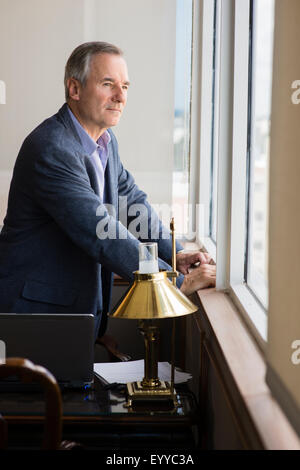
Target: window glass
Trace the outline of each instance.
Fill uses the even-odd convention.
[[[211,170],[210,193],[210,230],[209,228],[211,238],[216,244],[217,197],[217,184],[218,162],[218,138],[217,140],[218,132],[218,52],[219,48],[218,39],[218,0],[214,0],[214,22],[213,45],[213,64],[212,97],[212,117],[211,140]]]
[[[175,77],[175,105],[174,128],[174,159],[173,182],[173,192],[172,196],[176,225],[176,230],[181,234],[186,234],[188,230],[187,210],[189,201],[189,178],[190,132],[190,111],[191,89],[191,69],[192,45],[193,0],[177,0],[176,9],[176,54]]]
[[[270,125],[272,78],[273,41],[274,17],[274,0],[252,0],[250,17],[251,27],[251,40],[250,85],[250,97],[249,108],[250,112],[249,133],[248,190],[248,231],[247,238],[245,276],[248,285],[267,309],[268,285],[268,227],[269,183],[269,157]]]

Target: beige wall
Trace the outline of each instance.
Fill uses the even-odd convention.
[[[6,104],[0,106],[0,226],[5,212],[9,178],[21,143],[28,133],[44,119],[57,111],[64,101],[63,81],[64,65],[71,51],[80,43],[92,40],[103,40],[115,43],[123,49],[128,63],[131,86],[127,108],[116,132],[119,140],[120,155],[126,167],[133,172],[139,185],[149,193],[150,200],[155,203],[170,203],[173,160],[173,128],[176,2],[172,0],[96,0],[0,0],[0,79],[6,83]]]
[[[294,80],[300,79],[300,64],[298,47],[300,40],[300,0],[280,1],[276,1],[275,54],[274,59],[271,143],[270,172],[270,229],[269,242],[270,246],[269,277],[270,294],[269,305],[268,350],[268,359],[271,367],[286,386],[292,401],[300,407],[300,365],[294,365],[291,360],[292,350],[291,345],[295,339],[300,340],[300,222],[299,212],[300,204],[300,105],[292,104],[291,98],[292,92],[291,85]],[[289,407],[283,394],[281,401],[284,407]],[[300,430],[300,418],[296,414],[294,409],[294,419],[298,419],[298,425]],[[280,395],[280,391],[273,387],[274,392]]]

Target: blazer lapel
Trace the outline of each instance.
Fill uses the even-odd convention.
[[[65,127],[70,131],[71,131],[75,138],[78,143],[79,143],[82,147],[80,138],[69,114],[68,107],[67,103],[65,103],[59,110],[57,114],[58,118],[62,121]]]
[[[83,159],[85,165],[90,181],[91,186],[95,193],[99,196],[100,196],[100,190],[98,182],[98,180],[95,169],[90,157],[87,155],[85,155]]]
[[[58,118],[62,121],[64,125],[73,135],[75,139],[76,143],[74,146],[77,154],[78,150],[83,161],[90,180],[91,187],[98,196],[100,196],[100,190],[96,173],[96,171],[89,155],[87,155],[82,146],[82,143],[70,116],[67,107],[67,103],[65,103],[58,112]]]
[[[111,143],[108,146],[108,156],[107,163],[105,171],[105,193],[104,198],[105,202],[114,206],[117,211],[118,196],[116,190],[117,185],[115,179],[116,181],[116,175],[114,169],[114,157]]]

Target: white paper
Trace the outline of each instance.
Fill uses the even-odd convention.
[[[140,360],[136,361],[121,362],[107,363],[94,363],[94,372],[102,378],[108,383],[125,383],[137,381],[141,381],[144,376],[144,360]],[[160,380],[167,381],[171,381],[171,365],[167,362],[158,362],[158,376]],[[175,367],[175,372],[174,383],[180,383],[185,382],[192,377],[191,374],[180,371]]]

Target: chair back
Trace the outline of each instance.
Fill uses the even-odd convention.
[[[54,376],[45,368],[34,364],[27,359],[21,358],[9,358],[4,362],[0,362],[0,379],[12,376],[17,376],[23,383],[37,382],[41,384],[45,392],[46,407],[45,414],[45,424],[44,428],[43,449],[48,450],[59,449],[61,443],[62,433],[62,402],[60,389]],[[0,449],[7,445],[7,426],[0,414]]]

